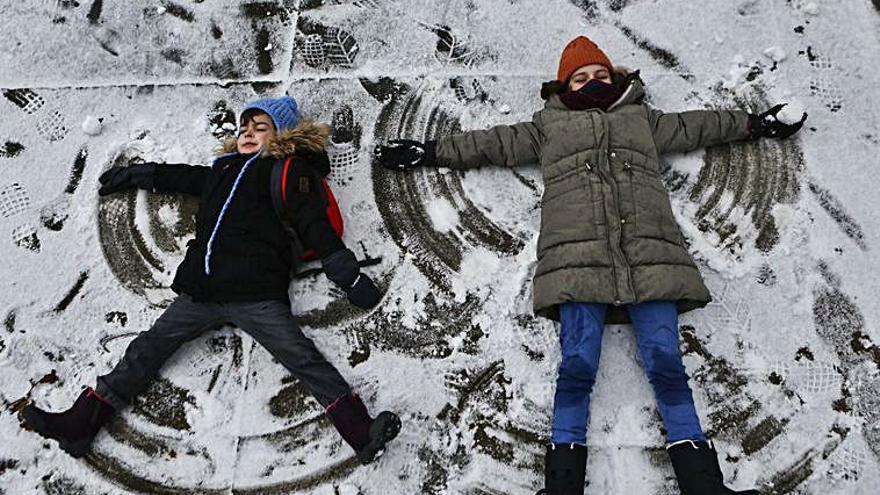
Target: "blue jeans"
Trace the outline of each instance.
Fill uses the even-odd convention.
[[[633,324],[639,351],[649,380],[653,388],[661,416],[667,430],[667,439],[670,443],[682,440],[706,441],[699,422],[679,348],[678,317],[675,304],[670,301],[650,301],[645,303],[629,305],[627,309]],[[586,433],[589,417],[590,397],[596,377],[600,358],[601,344],[607,305],[592,303],[565,303],[560,306],[561,318],[560,338],[562,357],[557,379],[552,426],[552,442],[559,444],[586,444]]]

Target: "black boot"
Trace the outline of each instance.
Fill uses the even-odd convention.
[[[585,487],[585,475],[587,456],[587,447],[576,444],[551,444],[546,449],[544,470],[545,476],[545,488],[536,493],[538,494],[555,495],[583,495]]]
[[[734,494],[749,495],[760,495],[757,490],[735,491],[725,487],[722,473],[720,469],[715,449],[710,443],[699,441],[681,441],[667,447],[682,495],[730,495]]]
[[[354,449],[361,464],[367,464],[373,461],[380,452],[384,450],[386,443],[396,437],[401,427],[401,422],[395,414],[388,411],[383,411],[374,419],[370,417],[361,399],[357,395],[351,394],[338,399],[325,410],[330,417],[332,422],[345,441]]]
[[[83,456],[88,450],[94,438],[103,426],[108,422],[115,412],[114,408],[91,388],[87,388],[80,395],[72,406],[66,411],[59,413],[52,413],[44,411],[31,404],[25,407],[22,413],[26,426],[45,438],[58,441],[60,448],[75,458]]]

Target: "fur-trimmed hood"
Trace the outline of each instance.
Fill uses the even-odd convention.
[[[323,151],[331,134],[331,129],[329,125],[316,122],[311,119],[302,119],[293,129],[286,129],[279,132],[269,141],[261,156],[279,158],[292,155],[298,149],[303,149],[311,151]],[[237,152],[237,137],[229,137],[223,143],[217,151],[217,155]]]

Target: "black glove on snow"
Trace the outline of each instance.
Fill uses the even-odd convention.
[[[107,170],[99,177],[99,182],[103,185],[99,190],[99,195],[107,195],[116,192],[136,188],[152,190],[154,185],[154,179],[156,167],[156,163],[145,163],[141,164],[137,164],[126,167],[114,167]]]
[[[322,259],[323,270],[329,279],[345,291],[350,302],[360,308],[367,309],[374,307],[381,298],[381,294],[372,280],[365,274],[361,272],[354,253],[348,249],[341,249]]]
[[[749,114],[750,132],[751,139],[766,138],[771,138],[784,139],[796,133],[803,125],[807,117],[805,112],[800,121],[793,124],[786,124],[778,120],[777,114],[788,104],[784,103],[775,106],[759,115]]]
[[[427,141],[424,143],[412,140],[392,140],[386,145],[379,146],[376,150],[376,155],[378,160],[386,169],[395,170],[405,170],[423,166],[429,166],[433,164],[436,156],[435,153],[436,141]]]

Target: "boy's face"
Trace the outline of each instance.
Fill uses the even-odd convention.
[[[577,69],[570,79],[569,84],[569,89],[572,91],[577,91],[591,80],[594,79],[610,84],[612,81],[611,73],[605,66],[598,64],[590,64]]]
[[[256,153],[261,148],[265,147],[270,139],[275,136],[275,132],[274,125],[271,118],[265,113],[261,112],[243,114],[237,139],[237,152],[244,154]]]

